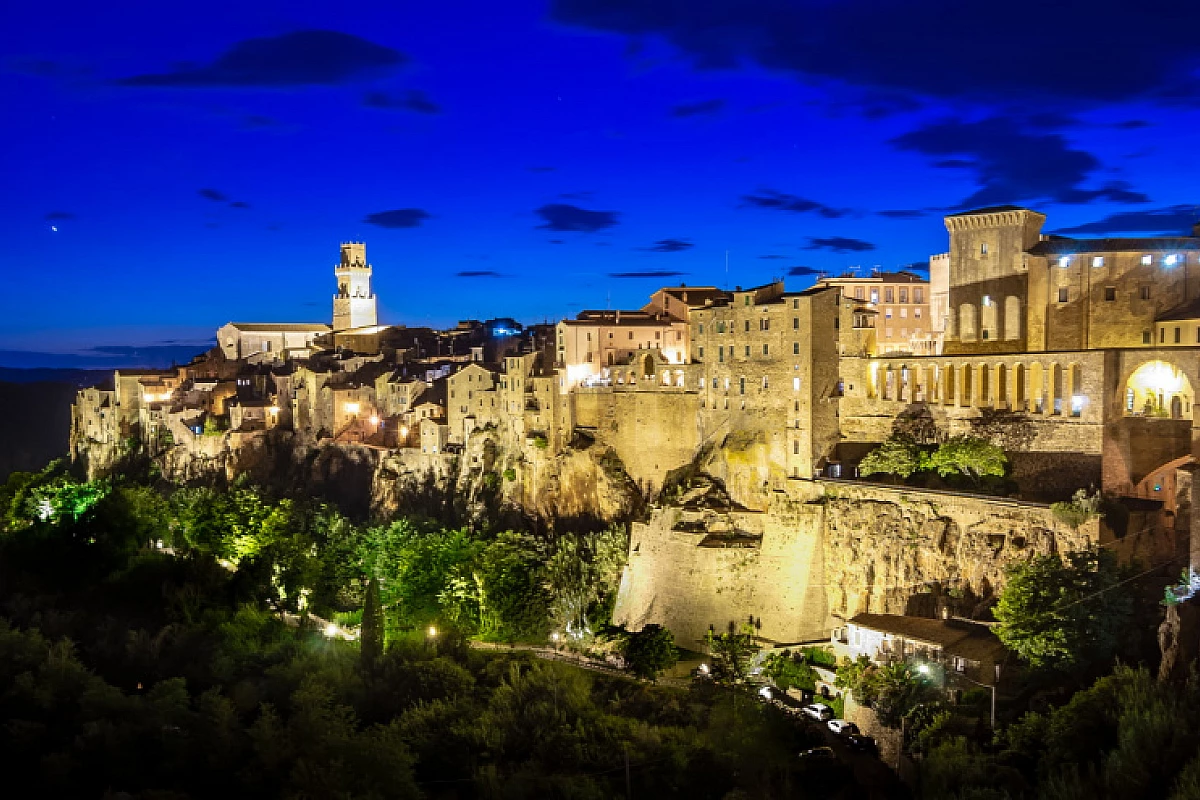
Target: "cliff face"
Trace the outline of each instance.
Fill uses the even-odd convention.
[[[1099,524],[1094,520],[1074,529],[1057,522],[1047,506],[960,495],[814,481],[792,481],[771,495],[765,513],[727,506],[725,510],[705,509],[691,493],[685,493],[679,505],[654,508],[648,523],[634,523],[630,559],[624,573],[615,617],[634,628],[654,622],[670,628],[682,643],[700,640],[710,625],[718,631],[753,618],[762,637],[788,643],[824,637],[843,620],[864,612],[935,616],[943,605],[957,614],[970,614],[992,599],[1003,585],[1005,567],[1039,554],[1083,548],[1099,538]]]

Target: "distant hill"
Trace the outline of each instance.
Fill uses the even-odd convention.
[[[81,388],[98,384],[111,377],[114,370],[108,369],[91,369],[62,367],[36,368],[22,368],[0,367],[0,382],[7,383],[23,384],[48,382],[69,384],[75,387]]]
[[[70,408],[80,384],[85,378],[81,375],[64,376],[65,380],[49,380],[25,374],[9,377],[9,373],[97,373],[86,382],[95,383],[105,376],[104,372],[83,370],[22,370],[0,369],[0,430],[0,480],[6,479],[11,472],[38,469],[54,458],[68,455],[70,428]]]

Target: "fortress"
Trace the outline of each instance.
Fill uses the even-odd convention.
[[[469,496],[488,475],[499,481],[506,498],[535,514],[621,517],[640,499],[648,510],[636,519],[617,611],[619,622],[667,624],[684,644],[731,620],[758,619],[760,637],[777,643],[822,638],[858,613],[969,613],[995,596],[1012,561],[1097,543],[1175,574],[1190,563],[1192,476],[1197,446],[1195,381],[1200,380],[1200,231],[1180,237],[1084,240],[1042,235],[1044,215],[1007,205],[947,216],[948,252],[931,257],[930,281],[908,273],[826,278],[804,291],[788,291],[781,281],[750,288],[664,287],[641,310],[581,312],[576,318],[526,329],[511,320],[467,321],[446,332],[378,324],[365,244],[342,244],[331,323],[230,323],[219,329],[217,349],[170,372],[117,372],[112,385],[80,391],[74,410],[72,452],[95,475],[107,470],[133,438],[174,477],[278,470],[281,459],[345,484],[334,466],[353,456],[362,467],[358,479],[375,512],[394,512],[398,485],[430,476]],[[857,480],[857,461],[899,428],[936,438],[970,433],[1004,446],[1011,465],[1009,497]],[[1102,492],[1116,512],[1070,524],[1047,505],[1088,486]]]

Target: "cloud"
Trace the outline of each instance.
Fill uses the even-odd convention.
[[[548,204],[534,210],[545,222],[537,228],[562,232],[595,232],[616,226],[618,213],[611,211],[596,211],[583,209],[569,204]]]
[[[325,30],[309,30],[289,33],[278,36],[247,39],[234,45],[210,64],[182,67],[166,73],[136,75],[117,80],[118,85],[133,87],[206,88],[221,87],[287,88],[291,87],[340,84],[370,73],[404,64],[408,59],[403,53],[350,34]]]
[[[808,266],[797,265],[789,268],[787,274],[790,277],[807,277],[823,275],[824,271]]]
[[[711,99],[711,100],[675,105],[670,111],[670,116],[677,118],[684,118],[714,114],[722,110],[727,102],[723,99]]]
[[[649,246],[642,249],[647,251],[665,253],[671,253],[684,251],[693,248],[694,244],[687,240],[670,238],[660,240]]]
[[[209,188],[204,188],[197,191],[200,197],[211,201],[224,203],[229,201],[228,197],[223,193],[217,190]]]
[[[848,215],[853,212],[847,209],[837,209],[815,201],[810,200],[793,195],[772,190],[761,190],[758,194],[742,195],[743,205],[752,207],[798,213],[816,212],[823,217],[831,219],[840,218]]]
[[[433,101],[422,91],[413,89],[401,95],[390,94],[386,92],[378,91],[369,92],[364,96],[363,105],[371,108],[410,111],[430,115],[435,115],[441,113],[441,107]]]
[[[431,217],[430,213],[418,208],[406,208],[373,213],[368,215],[363,219],[364,223],[375,225],[384,228],[394,229],[413,228],[420,226],[425,220]]]
[[[1200,54],[1200,7],[1193,3],[1166,3],[1132,12],[1126,0],[1046,3],[1042,0],[1013,0],[1001,14],[987,4],[965,4],[958,0],[925,0],[917,4],[893,0],[791,0],[740,0],[736,3],[681,3],[676,0],[551,0],[549,17],[558,23],[642,39],[656,36],[669,42],[698,69],[732,69],[749,66],[873,90],[946,100],[1021,101],[1052,97],[1096,105],[1164,93],[1186,82]],[[1013,57],[1015,47],[1037,57]]]
[[[838,253],[865,252],[875,250],[876,246],[872,243],[854,238],[834,236],[832,237],[808,237],[809,244],[803,249],[810,250],[819,250],[824,249]]]
[[[664,270],[648,270],[646,271],[618,272],[612,273],[608,273],[608,277],[612,278],[627,279],[652,278],[671,278],[684,276],[688,274],[687,272]]]
[[[904,266],[904,270],[915,271],[919,271],[923,272],[929,270],[929,262],[927,261],[920,261],[912,262]]]
[[[455,273],[455,276],[461,278],[493,278],[502,277],[501,273],[491,270],[466,270]]]
[[[229,203],[230,208],[244,209],[248,209],[251,207],[248,203],[241,201],[234,201]]]
[[[76,215],[74,213],[58,210],[60,211],[52,211],[45,214],[44,218],[46,222],[66,221],[75,219]]]
[[[898,210],[887,210],[876,212],[879,216],[892,219],[916,219],[924,217],[927,212],[923,210],[913,209],[902,209]]]
[[[1200,209],[1192,205],[1176,205],[1159,209],[1114,213],[1101,220],[1059,230],[1058,233],[1069,234],[1153,233],[1168,235],[1190,235],[1193,224],[1200,220]]]
[[[974,121],[945,119],[931,123],[892,139],[891,144],[903,151],[918,153],[941,160],[967,157],[968,161],[953,166],[967,166],[974,170],[978,189],[959,204],[960,209],[1036,199],[1044,199],[1066,204],[1079,204],[1100,201],[1120,203],[1148,203],[1150,198],[1120,181],[1107,182],[1096,190],[1081,187],[1101,164],[1092,154],[1072,147],[1061,134],[1027,131],[1008,118],[993,117]]]

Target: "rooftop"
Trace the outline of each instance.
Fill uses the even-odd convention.
[[[241,331],[270,332],[276,331],[297,332],[306,332],[310,331],[323,332],[331,331],[330,325],[323,323],[262,323],[230,322],[229,325]]]
[[[1075,239],[1066,237],[1051,236],[1033,245],[1028,251],[1031,255],[1067,255],[1084,253],[1166,251],[1189,251],[1200,250],[1200,238],[1190,237],[1152,237],[1130,238]]]
[[[1003,646],[986,624],[957,618],[947,620],[908,616],[864,613],[851,618],[850,623],[865,628],[939,646],[947,653],[977,660],[1002,650]]]

